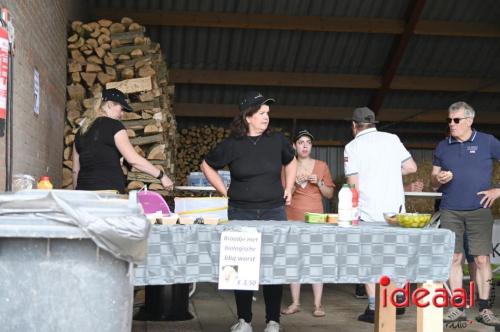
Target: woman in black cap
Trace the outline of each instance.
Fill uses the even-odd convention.
[[[295,221],[305,221],[305,212],[318,213],[324,213],[323,198],[330,199],[333,197],[334,185],[328,165],[324,161],[316,160],[311,157],[313,136],[308,130],[300,130],[295,136],[293,140],[293,145],[296,151],[297,157],[297,173],[292,195],[292,202],[286,209],[288,220]],[[301,285],[293,282],[290,286],[292,298],[292,304],[280,312],[283,314],[288,315],[296,313],[300,311],[300,289]],[[314,297],[314,308],[312,312],[314,317],[321,317],[325,316],[325,312],[321,304],[323,285],[322,283],[316,283],[312,285]]]
[[[293,149],[283,134],[279,133],[271,133],[268,127],[269,123],[269,104],[276,101],[270,98],[266,99],[259,92],[249,92],[239,105],[239,112],[233,120],[231,127],[231,137],[223,141],[207,155],[201,165],[201,169],[209,181],[219,193],[229,197],[229,205],[228,216],[230,220],[286,220],[285,204],[290,204],[292,187],[295,180],[296,170],[296,162]],[[280,305],[283,289],[282,285],[264,285],[263,290],[266,307],[266,320],[267,324],[265,332],[279,332]],[[239,321],[231,327],[231,332],[252,332],[252,303],[253,291],[235,290],[235,295],[238,317]],[[231,175],[231,183],[228,191],[216,170],[224,167],[228,164]],[[281,181],[281,170],[284,165],[285,171],[286,184],[284,189]]]
[[[117,89],[107,89],[102,92],[102,97],[97,97],[93,108],[83,122],[80,129],[76,135],[73,147],[73,187],[78,190],[115,190],[121,193],[125,193],[125,178],[119,161],[122,156],[132,166],[160,180],[162,185],[168,190],[172,189],[173,183],[165,174],[136,152],[129,139],[125,127],[120,121],[123,111],[132,112],[132,108],[127,102],[123,93]]]

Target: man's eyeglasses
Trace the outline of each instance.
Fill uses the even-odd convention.
[[[447,118],[447,123],[450,124],[452,123],[452,121],[456,124],[457,124],[462,120],[467,118],[468,117],[464,117],[462,118]]]

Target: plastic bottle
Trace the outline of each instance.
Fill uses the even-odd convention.
[[[37,188],[40,189],[46,189],[48,190],[53,189],[53,186],[51,182],[50,181],[50,177],[48,176],[41,176],[39,181],[37,184]]]
[[[338,197],[338,225],[340,226],[347,227],[351,226],[352,222],[352,192],[348,184],[344,184],[339,192]]]
[[[359,224],[359,193],[355,186],[356,185],[351,185],[350,187],[352,194],[352,225],[354,226],[358,226]]]

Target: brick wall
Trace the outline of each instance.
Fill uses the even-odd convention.
[[[67,28],[69,20],[77,18],[82,20],[86,19],[85,1],[73,0],[44,0],[30,1],[20,0],[0,1],[0,6],[8,8],[15,28],[15,54],[14,59],[13,106],[14,110],[13,121],[13,174],[19,173],[30,174],[36,178],[42,175],[49,175],[57,189],[61,184],[63,141],[63,131],[66,90],[66,69],[67,53],[66,48]],[[34,104],[33,85],[35,68],[40,72],[40,115],[33,113]],[[0,192],[5,189],[5,136],[0,141]]]

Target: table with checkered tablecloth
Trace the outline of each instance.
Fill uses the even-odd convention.
[[[444,281],[448,279],[454,247],[455,236],[451,231],[443,229],[417,229],[388,226],[384,223],[362,223],[357,227],[340,227],[328,224],[309,224],[301,222],[279,221],[232,221],[227,224],[214,226],[210,225],[153,225],[148,244],[148,255],[146,260],[135,268],[135,285],[160,285],[199,282],[218,282],[220,239],[222,231],[244,231],[246,227],[256,228],[262,235],[260,284],[285,284],[293,282],[308,283],[355,283],[378,282],[381,275],[387,275],[395,282],[407,282]]]

